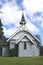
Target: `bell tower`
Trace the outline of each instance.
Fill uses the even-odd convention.
[[[22,17],[20,23],[21,26],[25,25],[26,23],[23,12],[22,13]]]

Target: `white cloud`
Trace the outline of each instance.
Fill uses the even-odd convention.
[[[6,6],[4,6],[2,10],[4,13],[3,14],[3,18],[1,19],[3,19],[2,23],[5,24],[10,24],[13,20],[14,22],[14,18],[12,14],[11,9],[7,4]]]
[[[18,9],[20,9],[16,2],[16,0],[13,0],[12,2],[4,4],[1,10],[2,12],[3,10],[4,15],[3,13],[2,19],[2,23],[5,25],[11,25],[12,23],[16,26],[19,26],[19,22],[21,19],[21,12],[22,14],[21,10]],[[32,30],[32,32],[37,34],[38,32],[39,34],[39,28],[37,28],[34,24],[30,23],[30,21],[26,18],[26,14],[28,14],[32,19],[33,14],[37,11],[39,11],[43,10],[43,3],[42,2],[43,0],[23,0],[23,6],[25,9],[24,10],[24,14],[27,21],[27,24],[26,25],[31,32]],[[14,27],[16,28],[11,28],[7,29],[4,27],[2,28],[4,28],[3,32],[4,30],[4,34],[7,38],[8,37],[13,34],[16,30],[18,28]],[[39,21],[41,18],[38,18]]]
[[[18,8],[17,4],[12,5],[14,4],[12,3],[13,4],[9,3],[7,3],[4,5],[3,6],[1,10],[2,12],[3,10],[3,16],[1,16],[2,18],[2,23],[5,25],[9,25],[13,23],[16,24],[19,20],[20,22],[21,16],[21,10],[19,10],[19,6]]]
[[[26,8],[28,12],[31,11],[33,13],[37,11],[42,11],[43,9],[43,0],[23,0],[23,5],[25,8],[25,10]]]
[[[27,22],[26,26],[28,29],[29,30],[34,34],[39,34],[39,28],[38,28],[33,24],[29,22]],[[15,27],[7,29],[4,27],[3,28],[4,36],[9,37],[14,33],[16,32],[18,28]]]
[[[28,29],[29,30],[33,33],[35,34],[39,34],[40,30],[37,26],[32,23],[27,17],[26,17],[25,18],[27,22],[26,26]],[[27,15],[25,10],[24,12],[25,17],[26,16]],[[37,20],[35,17],[35,22]],[[32,20],[33,20],[33,19],[32,18]]]
[[[34,34],[39,34],[40,30],[40,29],[30,22],[27,22],[26,26],[28,29],[29,30]]]
[[[23,7],[24,7],[27,14],[31,16],[33,16],[34,13],[38,12],[42,12],[43,10],[43,0],[23,0]]]
[[[26,12],[29,17],[30,15],[31,22],[36,22],[41,26],[39,27],[43,28],[43,0],[23,0],[23,7],[25,8],[25,12]],[[42,13],[41,16],[38,17],[37,15],[34,19],[33,17],[34,13],[36,13],[37,12],[41,12]]]
[[[18,28],[12,28],[6,29],[4,26],[3,28],[4,36],[8,37],[7,38],[13,34],[16,30]]]
[[[16,30],[18,28],[15,28],[19,26],[19,22],[21,19],[21,13],[22,13],[20,9],[19,11],[19,8],[17,4],[16,5],[16,0],[14,3],[14,0],[12,2],[4,4],[1,10],[1,11],[4,13],[0,15],[0,16],[2,19],[3,26],[4,25],[8,25],[6,26],[13,24],[14,24],[15,27],[13,28],[5,29],[7,28],[3,27],[4,34],[7,38],[8,37],[13,34]],[[13,26],[12,25],[12,27],[13,27]]]
[[[41,16],[36,16],[32,19],[34,23],[35,21],[38,25],[39,24],[40,27],[43,28],[43,14],[42,12]]]

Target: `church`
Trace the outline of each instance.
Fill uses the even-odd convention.
[[[9,49],[15,49],[16,53],[16,55],[14,56],[21,57],[35,57],[40,55],[40,41],[38,37],[37,37],[29,30],[28,29],[26,26],[26,23],[25,18],[23,13],[22,16],[21,20],[19,24],[20,24],[20,28],[13,34],[10,36],[6,42],[2,44],[2,56],[9,56]]]

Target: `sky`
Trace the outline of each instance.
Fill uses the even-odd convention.
[[[18,28],[19,30],[20,25],[19,22],[20,24],[22,13],[22,9],[23,11],[23,12],[25,19],[27,23],[26,24],[27,27],[33,34],[38,35],[36,34],[40,35],[41,43],[43,46],[43,0],[0,0],[0,18],[2,22],[3,26],[4,37],[5,35],[8,39]]]

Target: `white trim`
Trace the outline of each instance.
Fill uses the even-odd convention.
[[[25,25],[24,25],[20,27],[16,32],[11,35],[7,41],[7,42],[11,39],[20,31],[24,29]]]
[[[15,33],[11,35],[7,41],[7,42],[15,36],[19,31],[24,30],[29,32],[40,44],[40,40],[29,30],[27,28],[24,24],[23,26],[18,29]]]
[[[40,43],[39,39],[29,30],[27,29],[29,33],[31,33],[32,36]],[[27,28],[27,27],[26,26],[26,28]]]
[[[24,34],[18,39],[20,40],[17,40],[16,44],[18,44],[25,35],[33,44],[37,44],[31,39],[30,39],[28,35]]]
[[[16,32],[11,35],[7,41],[7,42],[19,32],[21,28],[19,28]]]

